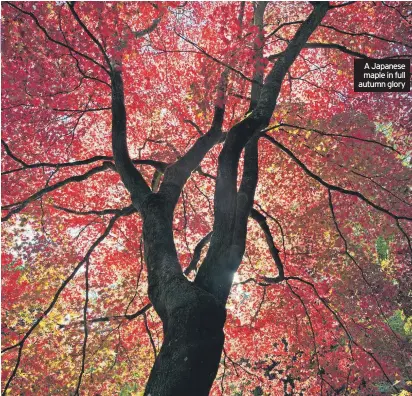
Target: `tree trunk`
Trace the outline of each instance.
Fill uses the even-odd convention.
[[[173,211],[168,204],[168,199],[160,194],[152,194],[141,207],[144,226],[143,230],[145,251],[145,258],[148,270],[149,290],[149,296],[163,323],[164,336],[163,345],[152,369],[145,391],[145,395],[158,396],[179,396],[208,395],[217,372],[224,341],[223,329],[226,317],[225,307],[211,294],[186,279],[182,273],[175,248],[172,230],[172,215]]]
[[[225,320],[225,308],[219,304],[213,296],[185,280],[185,287],[173,287],[174,297],[171,302],[173,309],[168,310],[167,319],[163,321],[164,329],[164,339],[162,347],[153,367],[146,388],[145,395],[158,396],[204,396],[208,395],[217,372],[224,342],[223,328]]]

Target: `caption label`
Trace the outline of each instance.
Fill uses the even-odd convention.
[[[410,59],[394,59],[376,60],[354,59],[354,92],[410,92]]]

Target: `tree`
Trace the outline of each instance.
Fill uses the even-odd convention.
[[[187,395],[393,394],[410,390],[411,282],[411,252],[410,154],[408,144],[410,97],[408,93],[353,93],[353,58],[410,58],[409,3],[362,2],[216,3],[87,3],[3,2],[2,156],[3,176],[3,394],[108,394]]]

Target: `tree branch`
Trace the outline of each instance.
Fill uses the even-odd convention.
[[[274,278],[265,277],[264,280],[270,283],[278,283],[284,280],[285,276],[284,271],[284,267],[279,253],[280,253],[279,249],[275,246],[273,238],[266,220],[265,216],[255,209],[252,208],[250,214],[253,219],[257,222],[264,233],[267,244],[272,257],[277,267],[278,275]]]
[[[130,29],[135,37],[135,38],[139,38],[151,33],[153,31],[156,29],[161,20],[162,16],[159,17],[153,20],[152,24],[150,25],[146,28],[138,31],[134,31],[131,29]]]
[[[126,123],[126,111],[124,101],[123,83],[120,71],[115,70],[112,74],[112,148],[116,167],[125,186],[131,195],[132,201],[136,208],[138,209],[145,198],[152,193],[141,174],[135,167],[129,155],[127,146]]]
[[[393,382],[392,382],[379,361],[372,352],[368,351],[361,345],[356,341],[349,331],[340,315],[333,309],[331,307],[325,298],[321,297],[318,291],[313,283],[296,276],[290,276],[285,279],[298,281],[307,285],[311,287],[315,294],[322,303],[333,316],[337,322],[341,326],[345,333],[348,339],[349,343],[349,348],[352,354],[351,344],[353,344],[365,353],[372,358],[383,374],[390,385],[398,392],[400,391]]]
[[[306,43],[305,48],[327,48],[336,49],[344,53],[346,53],[352,56],[353,56],[364,59],[376,59],[376,58],[369,56],[366,55],[362,53],[352,50],[340,44],[334,43],[322,43],[312,42],[307,44]],[[412,57],[412,54],[404,54],[400,55],[396,54],[397,55],[386,56],[388,57],[377,58],[380,59],[389,59],[401,57]]]
[[[246,244],[247,226],[247,222],[253,208],[254,199],[256,187],[258,180],[258,148],[259,134],[255,134],[248,142],[245,147],[244,160],[244,168],[240,186],[237,196],[235,222],[231,247],[232,253],[240,262],[244,253]]]
[[[283,27],[297,24],[301,24],[305,21],[303,20],[296,20],[298,21],[294,21],[286,22],[282,23],[276,27],[273,31],[266,36],[266,40],[270,38],[275,35],[278,31],[282,29]]]
[[[194,122],[190,120],[186,119],[185,121],[184,119],[184,122],[189,124],[193,126],[196,130],[200,136],[203,136],[204,134],[198,125]]]
[[[85,263],[85,300],[83,312],[84,324],[84,337],[82,351],[82,359],[81,370],[79,376],[76,390],[74,395],[79,395],[80,388],[85,368],[86,354],[87,343],[88,335],[88,329],[87,312],[89,297],[89,267],[90,263],[88,258]]]
[[[111,214],[115,215],[120,213],[125,210],[130,211],[130,215],[131,213],[135,213],[138,211],[132,206],[134,205],[131,205],[127,207],[116,209],[109,209],[97,210],[81,211],[77,210],[63,207],[58,205],[51,205],[55,208],[66,212],[71,214],[80,215],[93,215],[102,216],[106,215]]]
[[[353,255],[353,254],[349,252],[348,243],[341,230],[338,224],[334,209],[332,198],[332,194],[329,188],[328,190],[328,201],[329,207],[334,224],[335,227],[340,237],[344,243],[345,250],[345,254],[358,269],[360,272],[363,280],[371,292],[376,304],[380,314],[394,336],[397,341],[399,341],[399,338],[392,328],[386,316],[378,299],[375,294],[377,290],[373,286],[368,280],[366,276],[365,272]]]
[[[188,266],[184,271],[184,273],[186,276],[190,274],[191,271],[195,271],[196,269],[197,263],[199,262],[202,250],[210,240],[213,232],[209,232],[208,234],[201,239],[195,247],[192,259]]]
[[[113,164],[110,162],[104,162],[102,165],[91,169],[83,174],[70,177],[54,184],[46,187],[38,191],[27,198],[25,200],[2,206],[2,210],[6,209],[6,210],[10,209],[6,216],[2,217],[1,221],[6,221],[11,218],[14,214],[18,213],[26,207],[30,203],[40,198],[47,193],[51,192],[68,184],[74,182],[80,182],[85,180],[93,175],[106,170],[113,167]]]
[[[402,219],[412,221],[412,218],[405,216],[400,216],[396,215],[390,211],[371,201],[358,191],[349,190],[329,183],[322,179],[321,177],[309,170],[307,166],[293,154],[293,152],[274,139],[273,137],[266,134],[262,135],[269,141],[285,152],[288,156],[292,158],[294,162],[298,164],[306,174],[317,181],[322,185],[327,188],[331,190],[337,191],[343,194],[355,196],[359,198],[363,201],[377,210],[388,215],[396,220]]]
[[[313,32],[321,22],[328,10],[328,2],[318,2],[314,7],[314,9],[307,19],[301,25],[283,53],[267,76],[261,92],[260,98],[254,115],[263,121],[267,124],[272,116],[280,91],[283,79],[290,67]]]
[[[384,148],[388,149],[394,152],[399,155],[403,155],[392,146],[386,144],[378,141],[377,140],[361,138],[355,136],[338,133],[330,133],[314,128],[310,128],[292,124],[286,123],[281,123],[273,127],[269,128],[264,131],[266,132],[272,129],[279,128],[283,126],[313,132],[323,136],[334,137],[332,138],[340,137],[360,141],[367,143],[377,144]]]
[[[34,21],[37,26],[44,34],[48,40],[56,44],[68,49],[73,52],[82,57],[90,61],[102,69],[110,76],[110,72],[101,64],[92,58],[85,54],[78,51],[69,45],[62,42],[58,40],[52,38],[47,31],[39,22],[37,18],[33,13],[29,12],[26,11],[16,6],[14,3],[10,2],[6,2],[7,4],[17,10],[26,15],[30,16],[30,18]]]
[[[264,15],[266,7],[268,3],[267,1],[260,1],[255,4],[254,9],[254,16],[253,25],[258,27],[259,31],[258,34],[253,44],[254,54],[254,71],[253,80],[256,81],[252,83],[250,98],[251,96],[248,112],[252,111],[256,106],[260,96],[261,88],[263,85],[263,81],[265,65],[264,63],[263,52],[265,38],[264,35]]]
[[[314,346],[314,354],[316,359],[317,367],[317,374],[320,376],[322,385],[321,386],[321,394],[323,394],[323,391],[322,386],[324,381],[319,360],[317,344],[316,340],[315,333],[310,315],[307,307],[301,296],[296,292],[295,292],[293,288],[289,283],[287,280],[286,282],[289,288],[292,293],[300,302],[304,310],[309,323],[310,328],[313,342]],[[336,390],[332,388],[336,394]]]
[[[113,161],[113,156],[106,156],[100,155],[92,157],[87,159],[69,162],[58,163],[42,162],[32,164],[28,164],[14,155],[7,145],[6,153],[17,162],[21,163],[23,166],[20,168],[12,169],[1,173],[2,175],[6,175],[28,169],[48,167],[53,168],[62,168],[66,167],[87,165],[88,164],[99,161]],[[163,174],[168,164],[164,162],[155,160],[147,159],[133,159],[132,162],[137,165],[148,165],[153,167],[157,170]],[[2,139],[2,144],[5,145],[5,143]]]
[[[77,109],[67,109],[55,108],[51,108],[51,110],[59,112],[71,112],[76,113],[80,112],[81,113],[90,112],[94,112],[107,110],[111,110],[111,107],[103,107],[101,108],[95,108]]]
[[[110,71],[112,71],[112,66],[107,54],[102,45],[97,38],[93,35],[80,18],[74,8],[74,6],[75,2],[72,2],[68,1],[67,3],[71,11],[71,12],[78,23],[86,33],[91,39],[98,47],[102,54],[108,66]]]
[[[412,48],[412,46],[398,41],[389,39],[376,35],[372,33],[364,32],[356,33],[358,32],[350,32],[342,30],[333,26],[324,24],[320,24],[321,27],[329,29],[337,32],[343,34],[348,35],[353,37],[357,37],[361,36],[365,37],[372,38],[391,43],[401,45],[405,47]]]
[[[148,335],[153,351],[154,356],[154,360],[156,360],[157,356],[157,353],[155,345],[150,329],[148,325],[146,313],[143,313],[143,319],[146,331]]]
[[[88,319],[88,323],[90,324],[107,322],[111,321],[132,320],[144,314],[151,308],[152,308],[152,304],[148,303],[140,309],[136,311],[136,312],[132,314],[116,315],[100,317],[92,318],[93,319]],[[83,320],[72,323],[66,324],[59,324],[59,328],[65,328],[74,325],[80,325],[84,326],[84,320]]]
[[[26,169],[29,165],[25,162],[19,158],[15,155],[13,153],[10,149],[6,142],[2,139],[1,138],[1,142],[3,146],[4,147],[7,154],[15,161],[19,163],[25,167]]]
[[[226,88],[228,73],[226,69],[221,75],[217,91],[217,97],[214,112],[214,117],[210,128],[208,132],[197,139],[193,146],[177,161],[166,169],[163,181],[159,189],[159,193],[167,196],[173,208],[176,204],[183,187],[193,171],[198,168],[205,155],[209,152],[212,147],[219,142],[222,134],[222,127],[225,111]]]
[[[189,43],[193,46],[201,53],[208,57],[217,63],[232,71],[251,83],[260,84],[259,81],[255,81],[255,80],[248,77],[242,72],[236,69],[230,65],[222,61],[211,55],[198,45],[189,39],[185,37],[177,32],[175,32],[177,35],[185,41]]]

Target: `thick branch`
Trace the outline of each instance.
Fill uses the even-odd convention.
[[[252,111],[256,106],[260,95],[262,84],[263,86],[264,68],[265,68],[263,55],[264,41],[264,15],[266,7],[268,3],[267,1],[261,1],[254,4],[254,19],[253,24],[258,27],[259,31],[257,36],[253,45],[254,51],[254,61],[255,59],[253,80],[257,82],[252,83],[250,104],[248,112]]]
[[[189,275],[191,271],[197,270],[196,269],[198,261],[199,262],[202,250],[210,240],[213,232],[209,232],[208,234],[199,241],[194,250],[193,256],[191,261],[188,266],[184,271],[184,275]]]
[[[13,153],[10,149],[6,142],[2,139],[1,138],[1,142],[3,146],[4,147],[7,154],[15,161],[21,164],[25,168],[29,166],[28,164],[19,158],[15,155]]]
[[[120,71],[114,71],[112,75],[112,146],[115,163],[117,169],[125,186],[131,195],[132,201],[136,208],[139,208],[144,199],[152,192],[140,173],[135,167],[129,155],[127,146],[126,123],[126,111],[124,101],[123,83]]]
[[[157,17],[159,18],[154,19],[151,25],[150,24],[147,28],[137,31],[132,31],[132,32],[135,37],[135,38],[139,38],[151,33],[153,31],[156,29],[161,20],[161,17]]]
[[[268,124],[276,105],[277,98],[280,92],[282,81],[288,70],[313,32],[326,14],[328,10],[328,2],[318,2],[314,7],[314,9],[310,15],[301,25],[293,38],[288,45],[282,56],[278,60],[268,75],[265,80],[264,86],[261,93],[259,102],[256,108],[256,116]]]
[[[196,130],[200,136],[203,136],[204,134],[198,125],[194,122],[190,120],[186,119],[185,121],[184,119],[184,122],[189,124],[193,126]]]
[[[194,145],[177,161],[166,169],[163,181],[158,193],[167,195],[172,207],[174,207],[187,180],[193,171],[198,168],[204,157],[214,145],[220,141],[222,133],[222,127],[225,111],[225,106],[226,88],[228,71],[226,70],[221,75],[217,91],[217,96],[214,113],[214,117],[210,128],[208,132],[197,139]]]
[[[305,44],[305,48],[327,48],[336,49],[342,52],[356,57],[365,59],[369,59],[370,58],[366,55],[352,50],[340,44],[332,43],[320,43],[313,42]]]
[[[84,216],[91,215],[103,216],[106,215],[111,214],[115,215],[120,213],[123,211],[127,210],[132,212],[133,213],[137,212],[135,208],[131,205],[127,207],[117,209],[113,208],[114,209],[93,210],[83,211],[67,208],[57,205],[51,205],[55,208],[66,212],[72,214]]]
[[[284,27],[287,26],[298,24],[301,24],[305,21],[301,20],[297,20],[299,21],[294,21],[286,22],[282,23],[276,27],[273,31],[266,36],[266,39],[268,39],[273,36],[280,30]]]
[[[241,182],[237,196],[236,209],[236,217],[233,237],[232,242],[232,255],[235,255],[239,261],[239,265],[245,251],[247,228],[247,221],[253,207],[254,197],[258,179],[258,145],[259,135],[255,135],[246,143],[244,158],[244,168]]]

